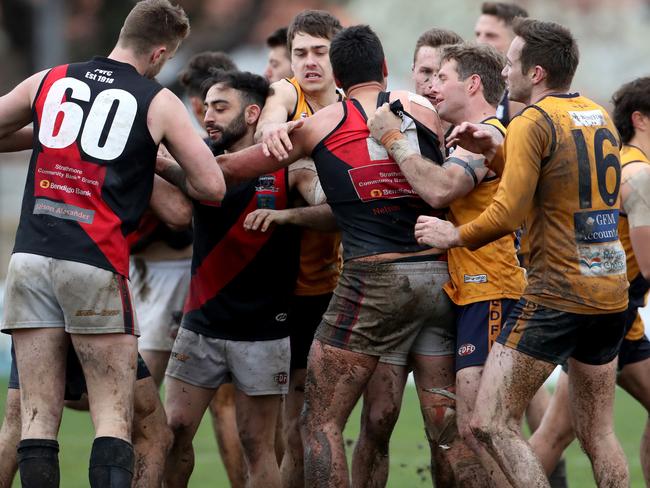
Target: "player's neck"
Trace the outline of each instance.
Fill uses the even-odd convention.
[[[231,146],[226,149],[226,152],[231,153],[239,151],[247,148],[255,144],[254,139],[254,129],[253,131],[249,131],[242,137],[238,140],[234,142]]]
[[[646,157],[650,157],[650,137],[646,134],[640,134],[637,132],[630,140],[627,144],[628,145],[634,146],[641,150],[645,155]]]
[[[147,72],[148,64],[139,57],[134,54],[131,50],[122,48],[118,44],[111,52],[108,56],[108,58],[116,61],[132,65],[136,70],[139,74],[143,75]]]
[[[533,87],[533,88],[529,102],[522,102],[527,105],[531,105],[536,103],[545,97],[549,95],[556,94],[565,94],[569,93],[569,88],[565,89],[551,88],[544,86],[537,85]]]
[[[338,101],[339,97],[334,82],[322,90],[310,92],[303,89],[303,93],[307,102],[314,111],[317,111]]]
[[[376,94],[384,90],[385,88],[384,84],[376,81],[371,81],[369,82],[361,83],[351,86],[346,92],[347,98],[355,98],[361,101],[364,98],[368,98],[376,97]]]
[[[496,108],[490,105],[482,96],[481,99],[475,98],[470,99],[467,104],[463,114],[464,118],[456,122],[456,125],[464,121],[468,121],[474,123],[479,123],[489,118],[496,116]]]

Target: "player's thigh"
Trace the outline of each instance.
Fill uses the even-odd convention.
[[[650,412],[650,342],[645,336],[637,341],[630,341],[624,340],[619,357],[619,372],[617,380],[618,384],[637,400]]]
[[[276,419],[280,408],[280,404],[281,396],[277,394],[255,395],[249,395],[237,389],[235,393],[235,398],[237,422],[238,429],[243,448],[248,452],[255,450],[259,450],[264,445],[272,451],[273,442],[276,431],[276,423],[268,419]]]
[[[456,372],[456,404],[459,427],[464,426],[468,426],[469,421],[474,410],[483,370],[483,366],[474,366],[461,369]]]

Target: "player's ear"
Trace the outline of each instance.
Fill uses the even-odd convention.
[[[650,118],[639,111],[634,111],[631,115],[631,122],[636,132],[638,130],[646,132],[650,131]]]
[[[245,110],[245,120],[248,125],[255,125],[257,122],[261,113],[261,109],[259,105],[253,104],[247,106]]]
[[[480,88],[481,84],[481,79],[479,75],[477,74],[473,74],[468,78],[469,82],[467,85],[467,89],[469,94],[473,94],[477,92]]]
[[[382,73],[385,79],[388,75],[388,71],[386,58],[384,58],[382,64]]]
[[[164,46],[159,46],[154,49],[151,51],[150,60],[151,63],[154,64],[158,63],[160,59],[164,54],[167,50],[167,47],[163,45]]]
[[[537,65],[532,68],[531,82],[532,80],[533,84],[538,84],[543,81],[547,78],[547,73],[545,69],[541,66]]]

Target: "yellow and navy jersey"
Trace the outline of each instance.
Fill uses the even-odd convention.
[[[295,291],[295,295],[306,296],[312,296],[330,293],[336,286],[341,267],[340,250],[340,233],[326,233],[308,229],[302,229],[301,233],[300,256],[300,268]],[[303,91],[295,77],[286,80],[293,85],[297,94],[297,100],[295,108],[288,118],[289,121],[302,119],[313,115],[314,111],[307,101]]]
[[[619,238],[626,253],[627,273],[628,280],[631,284],[629,294],[630,303],[635,302],[643,307],[647,302],[648,290],[647,281],[643,279],[633,251],[630,235],[628,219],[625,213],[621,212],[618,225]],[[623,145],[620,154],[622,167],[632,163],[650,164],[650,161],[642,150],[632,145]],[[632,324],[625,338],[629,340],[637,340],[642,338],[645,332],[643,321],[637,311]]]
[[[516,253],[514,232],[473,251],[463,247],[450,249],[448,253],[450,280],[443,288],[456,305],[464,305],[481,301],[503,299],[501,298],[520,299],[526,284],[525,271],[519,265]],[[490,204],[499,186],[500,180],[498,175],[486,177],[468,194],[453,201],[449,206],[448,219],[457,226],[468,223],[478,217]],[[506,129],[496,117],[482,121],[494,126],[505,135]]]
[[[579,94],[548,95],[524,110],[510,122],[504,144],[504,156],[508,162],[505,166],[500,186],[490,206],[478,219],[460,228],[461,237],[468,246],[477,247],[493,240],[525,220],[530,235],[530,251],[527,286],[523,297],[544,306],[572,313],[594,314],[624,311],[628,304],[625,253],[618,238],[619,196],[621,177],[618,133],[605,109]]]

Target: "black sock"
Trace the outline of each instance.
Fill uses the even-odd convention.
[[[89,471],[90,488],[130,488],[132,480],[134,463],[134,453],[132,445],[124,440],[112,437],[99,437],[94,440],[91,453]]]
[[[24,439],[18,445],[18,461],[21,483],[24,488],[59,488],[60,477],[58,457],[59,445],[56,440],[46,439]]]
[[[568,484],[566,472],[566,466],[565,459],[561,458],[556,467],[549,477],[549,481],[552,488],[568,488]]]

